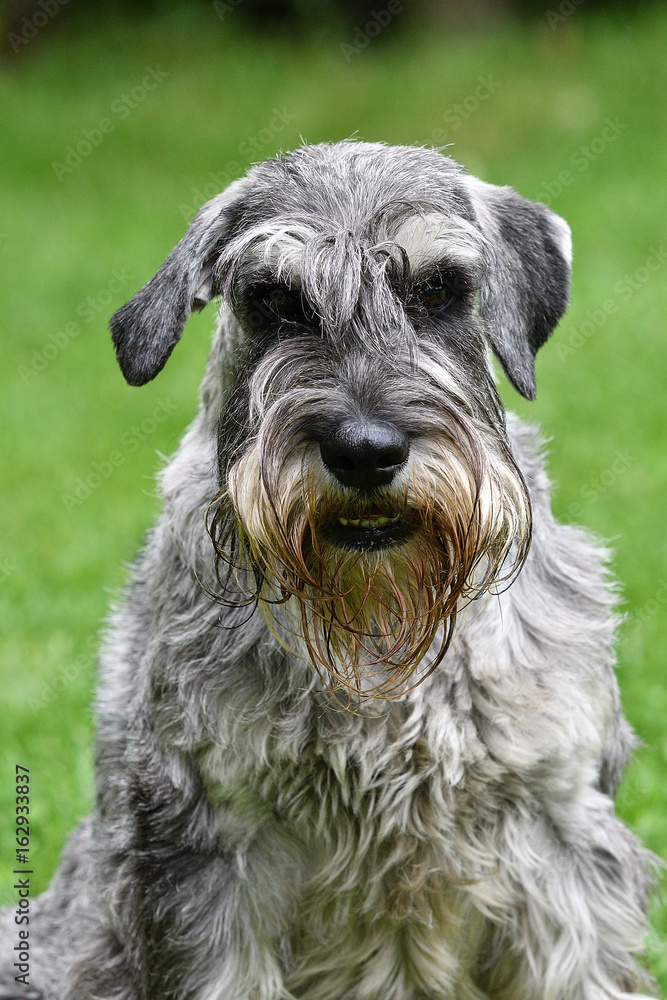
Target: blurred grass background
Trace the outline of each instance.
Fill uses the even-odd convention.
[[[0,600],[2,712],[0,750],[0,902],[12,901],[14,763],[31,767],[34,887],[47,886],[67,832],[91,808],[93,723],[90,708],[100,622],[157,510],[152,475],[193,415],[214,317],[211,309],[193,318],[171,362],[155,382],[140,390],[127,388],[115,364],[106,327],[108,316],[154,273],[201,203],[255,161],[300,144],[349,137],[449,147],[447,151],[488,182],[511,184],[525,196],[548,201],[573,227],[575,253],[572,305],[538,362],[538,401],[529,405],[504,385],[506,404],[541,425],[549,438],[557,515],[589,526],[613,544],[627,618],[619,642],[619,675],[626,712],[643,742],[619,792],[619,812],[651,849],[667,857],[667,685],[662,668],[667,598],[665,353],[665,122],[667,11],[663,5],[610,13],[578,7],[554,23],[544,11],[527,21],[500,20],[471,31],[401,25],[399,13],[362,48],[354,25],[321,21],[312,33],[251,32],[233,8],[204,4],[140,17],[83,16],[66,6],[0,66],[3,137],[0,152],[0,264],[4,362],[0,370],[2,425]],[[667,907],[656,901],[649,944],[651,965],[667,997]]]

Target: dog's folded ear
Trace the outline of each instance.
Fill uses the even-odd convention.
[[[568,303],[572,255],[571,234],[566,222],[544,205],[526,200],[508,187],[498,187],[469,176],[464,179],[486,242],[487,254],[487,270],[479,292],[479,311],[486,324],[489,339],[494,352],[510,381],[521,394],[532,401],[536,393],[534,358],[538,349],[544,344],[566,310]]]
[[[214,285],[214,266],[229,231],[231,211],[246,185],[246,178],[234,182],[221,194],[202,207],[193,220],[186,234],[172,251],[154,276],[122,307],[111,318],[110,325],[118,362],[128,383],[135,386],[143,385],[151,380],[162,370],[181,335],[192,310],[202,309],[216,293]]]

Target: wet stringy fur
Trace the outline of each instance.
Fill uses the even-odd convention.
[[[508,585],[525,560],[530,542],[530,504],[522,476],[511,459],[517,487],[515,495],[496,489],[497,503],[511,507],[501,515],[493,508],[483,512],[480,497],[488,473],[473,437],[464,438],[467,454],[460,467],[471,471],[466,482],[432,491],[426,476],[415,475],[402,500],[394,492],[363,497],[321,497],[303,459],[299,478],[300,491],[288,498],[280,482],[272,484],[265,464],[260,475],[263,532],[261,536],[245,528],[234,505],[234,472],[229,477],[232,486],[214,499],[209,510],[208,529],[215,547],[217,579],[223,591],[215,597],[224,604],[229,591],[237,604],[239,588],[251,603],[257,601],[271,629],[285,643],[285,604],[298,602],[298,609],[291,618],[291,634],[301,638],[314,665],[328,673],[333,694],[341,685],[355,696],[386,698],[406,691],[406,683],[420,667],[418,683],[436,668],[445,655],[455,631],[457,611],[493,586]],[[321,529],[341,518],[363,518],[366,511],[393,517],[398,508],[405,522],[416,530],[416,537],[396,554],[346,552],[329,544]],[[517,543],[516,524],[521,525]]]

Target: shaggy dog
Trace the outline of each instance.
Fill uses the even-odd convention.
[[[613,668],[614,596],[600,547],[582,530],[555,523],[536,433],[504,413],[494,381],[491,351],[519,393],[534,398],[534,358],[567,307],[571,255],[569,228],[548,208],[472,178],[456,163],[428,149],[347,142],[306,147],[256,167],[204,207],[158,272],[111,321],[119,363],[130,384],[141,385],[161,372],[192,310],[221,295],[221,311],[196,419],[160,479],[165,508],[138,560],[126,598],[114,613],[100,661],[96,810],[71,836],[53,884],[33,905],[29,926],[30,988],[16,980],[14,910],[4,918],[0,998],[63,1000],[626,1000],[651,987],[639,964],[650,880],[648,855],[614,814],[613,798],[633,740],[622,715]]]

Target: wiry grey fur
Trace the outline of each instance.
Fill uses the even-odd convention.
[[[519,392],[535,395],[533,358],[566,307],[570,260],[568,227],[547,209],[469,177],[455,163],[430,150],[346,142],[304,148],[257,167],[203,209],[158,273],[111,321],[119,360],[129,382],[140,385],[160,372],[193,309],[222,293],[224,301],[196,418],[162,477],[164,510],[139,559],[127,597],[112,618],[99,669],[96,811],[70,838],[52,887],[33,904],[30,931],[32,992],[13,983],[14,913],[7,913],[1,934],[0,999],[72,1000],[620,1000],[653,994],[640,964],[650,875],[648,855],[614,815],[613,798],[633,740],[621,713],[613,667],[614,597],[602,550],[584,531],[554,522],[537,434],[502,412],[487,357],[489,345]],[[483,585],[463,592],[454,636],[441,663],[427,676],[428,659],[390,698],[372,698],[351,690],[312,663],[289,615],[296,598],[263,614],[246,597],[253,586],[238,523],[249,509],[244,536],[263,527],[288,494],[301,503],[304,469],[318,494],[343,504],[346,492],[324,469],[316,445],[328,427],[352,411],[402,423],[410,431],[411,457],[384,498],[423,476],[435,491],[457,454],[478,463],[477,484],[491,490],[487,519],[503,515],[510,586]],[[280,326],[247,298],[258,279],[301,289],[310,325]],[[412,302],[432,263],[456,277],[454,306],[431,317]],[[240,565],[216,581],[214,551],[203,516],[215,497],[225,546],[233,546]],[[532,542],[524,563],[516,561],[521,534],[531,531],[524,479],[532,507]],[[252,483],[242,463],[255,449],[261,469]]]

